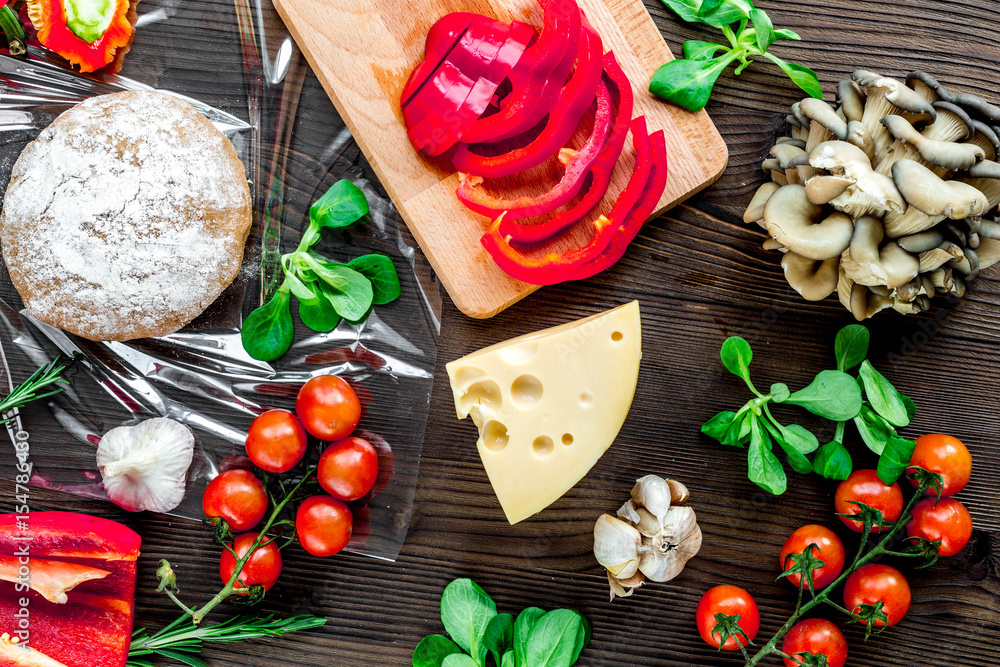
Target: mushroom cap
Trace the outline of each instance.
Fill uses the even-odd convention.
[[[847,124],[845,120],[841,118],[831,106],[822,100],[809,97],[804,99],[799,102],[799,108],[800,112],[814,122],[818,123],[840,140],[844,140],[847,135]]]
[[[938,101],[933,103],[933,107],[939,112],[936,120],[925,128],[923,132],[927,137],[950,141],[957,140],[964,140],[976,133],[972,118],[960,107],[947,101]]]
[[[772,194],[765,205],[764,218],[767,231],[777,242],[804,257],[820,261],[835,258],[848,247],[853,233],[853,223],[847,215],[837,213],[824,217],[824,209],[810,202],[803,185],[788,185],[780,188]]]
[[[897,243],[905,250],[912,253],[920,253],[929,251],[941,245],[944,241],[944,236],[941,231],[933,230],[926,231],[902,237],[897,239]]]
[[[908,74],[906,78],[906,84],[916,90],[918,82],[927,88],[933,91],[936,96],[941,99],[947,101],[952,99],[952,95],[933,77],[923,71],[917,70]],[[932,102],[937,100],[928,100]]]
[[[846,79],[839,82],[837,86],[837,97],[840,102],[840,108],[843,112],[848,122],[853,121],[860,121],[863,115],[865,99],[865,92],[859,85],[850,79]]]
[[[782,170],[789,168],[789,161],[806,154],[805,150],[796,146],[788,144],[776,144],[770,151],[771,156],[779,161],[779,164]]]
[[[986,102],[983,98],[967,93],[960,93],[955,95],[950,101],[954,104],[974,113],[995,123],[1000,123],[1000,107]]]
[[[1000,179],[1000,163],[990,160],[983,160],[968,168],[968,175],[973,178],[996,179]]]
[[[986,159],[992,160],[996,158],[997,154],[1000,154],[1000,137],[994,128],[978,120],[974,120],[973,125],[976,133],[970,140],[975,142],[986,150],[989,146],[993,148],[993,155],[989,155],[988,149]]]
[[[907,119],[896,115],[888,115],[880,121],[889,131],[896,140],[913,146],[924,160],[929,163],[941,166],[951,170],[966,170],[985,158],[985,151],[979,146],[974,144],[930,139],[918,132]]]
[[[804,298],[809,301],[819,301],[824,299],[836,290],[838,284],[840,259],[837,257],[823,261],[812,260],[792,252],[786,252],[782,258],[781,263],[785,277],[790,286]]]
[[[833,172],[848,172],[847,177],[856,179],[856,174],[871,170],[871,163],[862,149],[848,142],[839,140],[824,142],[814,147],[809,154],[809,162],[811,166]]]
[[[753,196],[744,213],[743,220],[747,224],[763,220],[765,204],[772,194],[779,189],[780,186],[772,182],[766,182],[760,186]]]
[[[841,176],[821,175],[809,179],[805,184],[807,196],[812,203],[819,205],[828,203],[835,199],[844,193],[850,186],[854,184],[853,180]]]
[[[868,286],[884,286],[890,289],[898,287],[910,281],[917,276],[919,268],[918,258],[902,249],[896,242],[891,242],[880,248],[884,236],[884,232],[881,221],[871,216],[863,216],[856,221],[848,253],[842,260],[847,275],[857,284]]]
[[[869,318],[883,310],[893,307],[894,303],[892,298],[876,294],[870,291],[866,286],[855,283],[851,286],[850,299],[850,309],[855,318],[859,322]]]
[[[862,150],[868,158],[870,163],[873,161],[875,148],[874,142],[867,129],[862,122],[855,120],[848,121],[848,131],[846,141]]]
[[[955,219],[961,219],[972,216],[980,216],[987,210],[988,202],[986,197],[977,189],[965,183],[943,180],[928,168],[912,160],[900,159],[892,167],[893,180],[899,191],[910,205],[929,216],[943,215]]]
[[[866,89],[867,94],[871,95],[871,89],[881,89],[884,93],[887,100],[898,108],[908,112],[929,115],[932,119],[936,117],[936,112],[933,106],[923,97],[897,80],[889,77],[883,77],[867,70],[855,70],[851,76],[852,80]]]

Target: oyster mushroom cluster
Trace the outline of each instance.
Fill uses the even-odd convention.
[[[606,568],[610,587],[610,599],[629,596],[647,580],[662,582],[670,580],[679,575],[688,561],[699,552],[702,542],[702,534],[694,512],[690,507],[683,506],[689,498],[689,492],[682,483],[652,475],[647,475],[637,480],[631,492],[631,498],[618,511],[616,517],[604,513],[597,521],[594,530],[594,553],[599,563]]]
[[[935,295],[963,296],[968,284],[980,271],[1000,261],[1000,220],[996,214],[1000,198],[1000,108],[968,93],[953,94],[924,72],[912,72],[904,82],[860,69],[837,85],[837,107],[811,97],[795,103],[787,120],[792,132],[779,139],[762,166],[772,179],[757,190],[744,215],[744,222],[755,222],[769,233],[763,247],[783,252],[781,263],[788,283],[807,300],[820,301],[836,291],[842,304],[860,321],[889,308],[906,315],[928,310]]]

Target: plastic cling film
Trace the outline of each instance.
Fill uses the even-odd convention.
[[[183,96],[231,140],[245,166],[254,199],[254,223],[238,277],[206,311],[180,332],[159,338],[104,344],[81,339],[30,318],[4,267],[0,271],[0,342],[5,363],[0,368],[0,395],[58,354],[75,360],[67,372],[73,383],[63,393],[21,410],[12,438],[23,429],[29,433],[33,484],[91,497],[105,498],[94,456],[101,435],[113,428],[156,416],[167,416],[188,425],[196,435],[195,460],[189,472],[185,500],[172,514],[201,520],[201,494],[208,481],[222,470],[249,465],[243,447],[246,429],[256,415],[273,407],[292,409],[298,388],[312,376],[334,372],[352,383],[364,407],[360,429],[378,450],[381,470],[370,497],[352,504],[356,526],[348,551],[394,560],[404,541],[410,519],[436,359],[441,297],[431,270],[338,114],[268,3],[251,0],[204,0],[198,3],[146,0],[139,4],[138,32],[120,75],[73,73],[59,57],[33,45],[25,59],[0,52],[0,188],[5,190],[20,150],[60,113],[90,96],[126,90],[157,89]],[[330,333],[317,334],[296,321],[296,338],[289,352],[273,364],[254,360],[244,352],[238,333],[243,319],[269,296],[281,278],[276,258],[297,246],[311,203],[342,177],[356,183],[368,196],[371,220],[347,231],[325,232],[316,250],[341,263],[373,251],[391,256],[403,287],[400,299],[375,308],[364,324],[343,323]],[[14,480],[16,457],[0,458],[0,473]]]

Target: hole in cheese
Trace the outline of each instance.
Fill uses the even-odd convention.
[[[482,437],[484,446],[491,451],[501,451],[507,446],[509,439],[508,433],[505,425],[497,421],[488,421],[483,430]]]
[[[589,392],[583,392],[580,396],[579,400],[582,407],[589,407],[593,404],[594,400],[593,394]]]
[[[551,437],[546,435],[542,435],[537,437],[532,444],[533,450],[536,455],[540,457],[548,457],[554,450],[554,443]]]
[[[497,412],[501,409],[503,401],[502,394],[499,387],[495,381],[491,380],[484,380],[471,385],[459,401],[462,407],[467,413],[476,406],[480,406],[479,412],[487,411],[493,413]]]
[[[616,342],[620,341],[624,338],[622,333],[618,331],[614,331],[611,336],[611,339]]]
[[[563,444],[567,446],[572,445],[574,440],[572,434],[568,433],[564,433],[561,439]]]
[[[541,400],[543,393],[543,386],[540,380],[533,375],[525,374],[516,378],[512,384],[511,389],[511,397],[515,405],[523,409],[528,409],[534,407]]]
[[[463,387],[467,386],[476,380],[486,375],[486,372],[482,369],[475,366],[462,366],[455,374],[455,379],[456,383],[459,387]]]

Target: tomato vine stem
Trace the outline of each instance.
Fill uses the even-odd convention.
[[[886,547],[907,523],[914,505],[924,496],[924,492],[934,485],[935,475],[921,470],[918,487],[902,513],[882,540],[865,554],[865,548],[870,537],[872,524],[870,520],[866,520],[861,543],[853,563],[835,580],[825,588],[803,604],[802,599],[802,586],[800,582],[798,599],[795,610],[786,622],[772,637],[768,642],[761,647],[753,657],[746,660],[745,667],[753,667],[772,654],[783,654],[777,647],[778,643],[791,628],[810,610],[820,604],[828,604],[853,617],[854,613],[841,606],[829,599],[831,593],[861,566],[877,556],[894,553]]]

